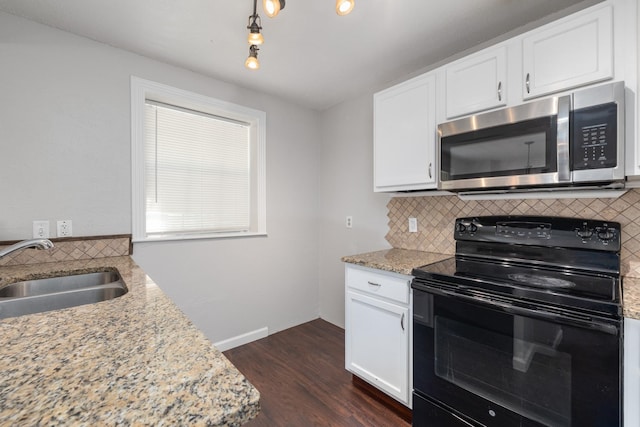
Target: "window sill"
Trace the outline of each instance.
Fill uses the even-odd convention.
[[[145,243],[156,242],[173,241],[196,240],[208,240],[223,239],[238,238],[267,236],[267,232],[235,232],[231,233],[214,233],[208,234],[186,235],[171,235],[133,238],[131,243]]]

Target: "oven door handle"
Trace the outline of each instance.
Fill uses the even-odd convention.
[[[472,296],[457,292],[436,288],[429,287],[429,292],[433,293],[440,296],[457,298],[477,304],[484,304],[515,315],[519,315],[557,322],[614,335],[619,335],[619,330],[618,326],[612,324],[599,321],[589,317],[581,318],[569,315],[534,309],[529,308],[507,303],[486,297]]]

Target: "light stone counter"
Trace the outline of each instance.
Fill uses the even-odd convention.
[[[625,317],[640,320],[640,278],[628,277],[623,277],[623,313]]]
[[[396,249],[386,250],[342,257],[342,261],[367,267],[389,271],[407,275],[411,275],[411,269],[433,263],[454,256],[448,255],[414,250]],[[623,279],[623,316],[640,320],[640,278],[625,276]]]
[[[66,309],[0,320],[0,425],[77,425],[81,426],[110,425],[173,425],[240,426],[259,413],[259,393],[183,314],[128,256],[86,260],[0,268],[0,287],[15,279],[26,279],[46,276],[56,272],[76,271],[87,272],[116,267],[129,290],[124,296],[108,301]]]
[[[412,269],[418,267],[436,262],[454,256],[452,255],[440,254],[415,250],[396,249],[391,249],[348,256],[344,256],[341,260],[344,262],[406,275],[411,275]]]

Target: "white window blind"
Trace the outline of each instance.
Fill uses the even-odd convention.
[[[173,234],[206,234],[222,232],[243,232],[251,229],[251,191],[250,124],[148,101],[145,103],[144,136],[144,186],[147,236]]]

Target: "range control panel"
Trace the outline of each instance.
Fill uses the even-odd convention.
[[[597,225],[590,224],[586,220],[581,227],[575,229],[576,235],[584,241],[588,241],[594,239],[599,240],[604,243],[613,242],[619,239],[619,229],[606,223],[604,223]]]
[[[509,238],[536,239],[541,239],[545,240],[551,238],[551,224],[542,222],[529,222],[510,221],[506,222],[498,222],[496,225],[496,234]]]
[[[621,246],[620,231],[620,223],[574,218],[523,216],[485,216],[481,217],[458,218],[455,223],[454,236],[456,240],[483,242],[510,243],[528,245],[594,249],[609,251],[619,251]]]

